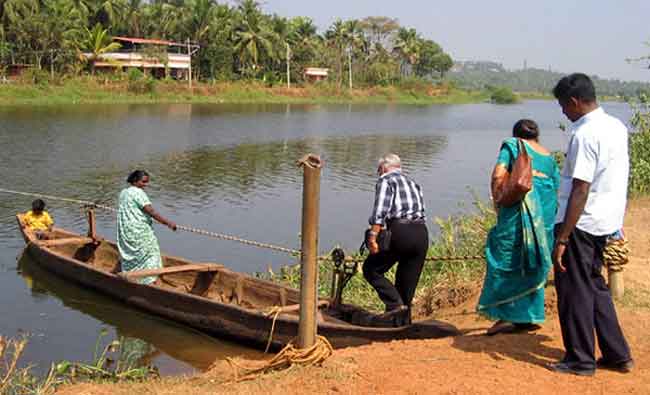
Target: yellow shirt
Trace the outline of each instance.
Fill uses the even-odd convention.
[[[23,216],[24,220],[27,227],[33,230],[46,230],[53,225],[53,221],[47,211],[43,211],[40,215],[36,215],[30,210]]]

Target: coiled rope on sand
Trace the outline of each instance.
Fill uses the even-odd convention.
[[[246,365],[237,362],[232,358],[227,358],[227,360],[233,370],[234,380],[236,382],[254,379],[262,375],[275,371],[287,369],[296,365],[307,366],[321,365],[324,361],[332,355],[333,349],[329,341],[324,336],[317,336],[315,344],[310,347],[302,349],[296,348],[293,344],[293,340],[286,345],[282,350],[271,359],[260,364]]]
[[[607,267],[609,271],[616,272],[622,271],[624,267],[629,261],[629,256],[630,250],[626,239],[622,238],[620,239],[609,239],[603,253],[604,263]]]

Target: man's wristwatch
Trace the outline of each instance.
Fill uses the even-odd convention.
[[[569,240],[567,239],[556,239],[556,244],[558,244],[566,246],[569,244]]]

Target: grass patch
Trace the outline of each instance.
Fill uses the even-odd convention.
[[[46,395],[54,393],[58,387],[64,384],[83,382],[105,383],[130,382],[140,382],[159,377],[157,369],[148,365],[143,365],[140,360],[142,356],[135,345],[128,343],[138,340],[122,338],[113,341],[101,348],[101,340],[107,333],[104,329],[98,337],[92,362],[87,363],[64,361],[52,364],[47,374],[43,377],[36,376],[32,372],[33,366],[19,367],[19,361],[28,342],[28,338],[24,336],[14,339],[6,339],[0,335],[0,395]]]
[[[282,104],[288,103],[335,104],[346,103],[369,104],[393,103],[398,104],[457,104],[487,101],[487,93],[464,91],[444,85],[422,84],[414,85],[410,84],[390,86],[361,87],[351,90],[329,83],[321,83],[287,88],[283,86],[270,87],[260,82],[254,81],[219,82],[194,82],[191,90],[186,82],[171,80],[156,80],[144,75],[123,75],[64,77],[50,81],[35,83],[30,80],[22,81],[14,81],[0,86],[0,105],[48,105],[84,103],[89,104],[176,103],[232,103],[236,104],[255,103]]]
[[[633,287],[627,286],[624,293],[622,298],[619,301],[621,305],[629,308],[640,309],[650,309],[650,290],[647,289],[638,284]]]

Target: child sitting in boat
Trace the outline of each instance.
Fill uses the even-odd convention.
[[[32,202],[32,209],[25,214],[23,218],[27,228],[35,232],[36,236],[40,239],[48,239],[54,223],[51,217],[47,211],[45,211],[45,203],[42,199],[37,199]]]

